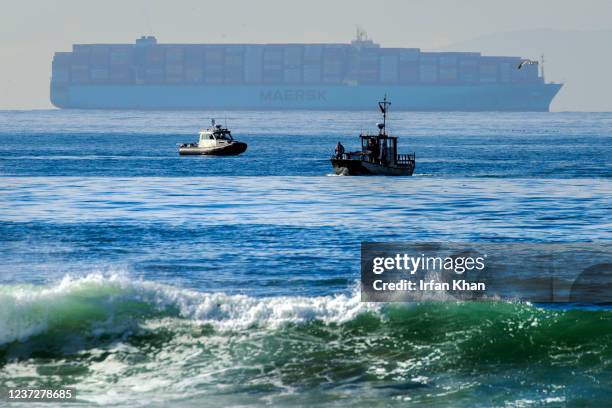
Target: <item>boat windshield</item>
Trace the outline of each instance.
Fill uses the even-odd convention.
[[[230,132],[226,132],[222,133],[216,134],[216,138],[219,140],[229,140],[229,141],[233,140]]]

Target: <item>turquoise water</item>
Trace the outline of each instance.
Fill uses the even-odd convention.
[[[358,300],[359,250],[361,241],[557,242],[610,241],[612,114],[557,113],[553,114],[393,114],[391,123],[405,151],[418,154],[415,178],[356,178],[332,176],[328,158],[338,139],[350,149],[356,147],[355,134],[378,120],[376,113],[234,113],[227,120],[236,138],[250,143],[246,154],[234,158],[178,157],[175,143],[191,141],[213,113],[97,112],[32,111],[0,113],[0,384],[23,387],[75,386],[82,405],[125,406],[259,406],[268,404],[284,406],[550,406],[607,404],[612,383],[612,315],[608,307],[571,308],[506,301],[458,302],[451,299],[407,304],[366,304]]]

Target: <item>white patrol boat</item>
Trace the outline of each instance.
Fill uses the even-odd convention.
[[[213,118],[211,128],[200,131],[197,143],[188,143],[178,145],[178,150],[180,155],[237,155],[243,153],[247,148],[247,144],[233,139],[230,131],[220,125],[216,125]]]

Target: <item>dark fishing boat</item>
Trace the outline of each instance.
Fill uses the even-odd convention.
[[[384,100],[379,103],[379,107],[383,115],[383,123],[377,124],[378,130],[378,134],[372,135],[363,133],[360,135],[361,147],[360,151],[345,153],[340,143],[336,149],[336,155],[331,158],[331,163],[337,175],[378,175],[401,176],[411,176],[415,168],[415,153],[411,154],[398,154],[397,149],[397,142],[398,138],[387,134],[386,129],[386,117],[388,108],[391,104],[385,96]]]

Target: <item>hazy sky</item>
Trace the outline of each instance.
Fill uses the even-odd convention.
[[[0,0],[0,109],[51,107],[48,96],[51,60],[54,51],[69,51],[73,43],[130,42],[142,34],[155,34],[161,42],[347,42],[353,37],[356,25],[364,27],[372,38],[384,46],[407,46],[428,49],[440,49],[459,43],[468,46],[470,40],[496,33],[547,29],[568,32],[602,32],[605,37],[612,29],[612,0],[518,0],[506,1],[484,0],[367,0],[284,0],[224,0],[220,1],[188,0],[163,1],[125,0],[86,1],[82,0]],[[596,104],[575,103],[566,94],[557,110],[612,110],[609,93]],[[549,63],[553,72],[562,77],[549,79],[571,81],[564,73],[562,60],[553,58]],[[592,49],[593,54],[611,55],[610,42],[607,49]],[[604,88],[612,89],[610,79],[600,78]],[[533,58],[538,55],[522,55]]]

